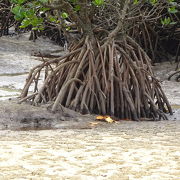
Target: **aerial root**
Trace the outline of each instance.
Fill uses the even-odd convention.
[[[61,58],[47,61],[37,66],[30,72],[21,95],[21,102],[30,98],[33,104],[46,103],[50,101],[53,101],[52,111],[56,111],[59,104],[65,107],[84,113],[91,113],[116,116],[120,119],[126,119],[139,120],[145,118],[150,118],[154,120],[163,119],[167,119],[164,112],[168,112],[172,114],[172,110],[166,97],[160,86],[159,82],[153,75],[149,58],[143,50],[128,36],[126,40],[120,41],[115,40],[105,45],[101,45],[97,40],[95,42],[87,37],[78,44],[71,46],[71,50],[70,53]],[[34,85],[34,90],[32,95],[28,95],[29,89],[32,84]],[[40,78],[44,73],[44,81],[40,88],[39,87]]]

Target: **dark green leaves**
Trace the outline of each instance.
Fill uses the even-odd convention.
[[[43,18],[40,18],[34,15],[32,18],[25,18],[22,22],[20,28],[24,28],[29,26],[30,25],[31,25],[36,29],[42,28]]]
[[[21,21],[21,25],[20,28],[25,28],[29,26],[32,26],[32,29],[35,30],[37,29],[42,30],[43,28],[43,24],[44,20],[40,15],[41,12],[44,13],[48,10],[50,9],[43,7],[41,3],[45,3],[49,1],[47,0],[34,0],[36,1],[30,0],[32,1],[26,0],[11,0],[11,1],[14,5],[14,6],[11,10],[14,15],[14,18],[19,21]],[[53,22],[55,21],[51,19],[53,21]]]
[[[14,18],[19,21],[20,20],[22,20],[25,16],[25,10],[22,6],[18,5],[13,8],[11,9],[13,10],[11,10],[14,15],[15,15]]]

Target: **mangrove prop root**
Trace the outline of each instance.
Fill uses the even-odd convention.
[[[74,47],[70,53],[58,59],[58,58],[44,62],[33,69],[29,75],[21,95],[21,102],[25,100],[30,99],[34,104],[45,103],[53,100],[52,111],[56,111],[59,105],[84,113],[106,114],[114,116],[120,119],[126,119],[139,120],[149,118],[154,120],[167,119],[164,112],[168,112],[172,114],[172,110],[166,97],[160,86],[159,82],[153,75],[149,58],[146,54],[131,38],[121,41],[116,41],[114,40],[102,46],[97,40],[92,40],[87,38],[79,45]],[[45,71],[46,73],[44,81],[41,81],[41,87],[39,87],[40,77]],[[33,95],[29,95],[29,87],[35,85]]]
[[[170,81],[173,76],[180,73],[180,70],[179,70],[175,72],[170,75],[169,74],[168,80]],[[175,78],[177,82],[179,81],[180,77],[180,75],[179,75]]]

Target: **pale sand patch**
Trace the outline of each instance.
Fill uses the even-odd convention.
[[[70,179],[85,179],[89,180],[96,179],[100,180],[109,179],[117,179],[160,180],[177,180],[180,176],[180,148],[179,144],[180,140],[180,121],[172,123],[169,125],[168,121],[163,121],[159,123],[147,123],[149,126],[144,123],[120,123],[116,126],[111,126],[104,128],[100,128],[88,130],[56,130],[34,131],[0,131],[1,135],[0,140],[0,152],[1,156],[0,167],[0,179]]]

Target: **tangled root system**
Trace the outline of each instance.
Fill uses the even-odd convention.
[[[144,118],[149,118],[155,120],[166,119],[164,112],[172,113],[171,108],[158,80],[154,76],[151,68],[150,59],[139,45],[129,37],[121,41],[114,40],[108,43],[101,45],[98,40],[92,40],[87,37],[86,39],[82,39],[79,44],[75,44],[70,47],[70,53],[60,58],[53,59],[46,61],[32,69],[27,80],[21,95],[21,102],[28,99],[34,104],[46,103],[53,100],[52,111],[55,111],[59,105],[84,113],[106,114],[117,117],[120,119],[125,119],[140,120]],[[43,73],[45,78],[41,87],[39,87],[39,78]],[[31,95],[27,94],[32,83],[34,86],[34,91]]]

